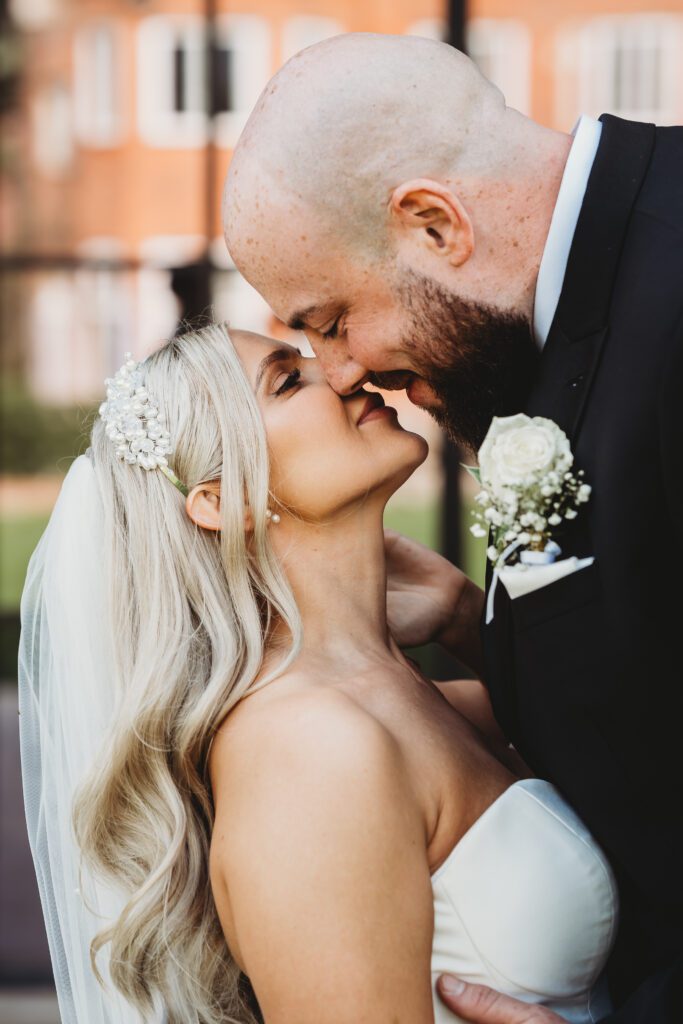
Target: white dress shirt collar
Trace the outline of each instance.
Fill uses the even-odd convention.
[[[574,138],[565,167],[538,273],[534,302],[533,323],[534,334],[540,349],[545,345],[557,307],[566,271],[569,254],[588,181],[599,143],[602,127],[601,122],[581,115],[573,131]]]

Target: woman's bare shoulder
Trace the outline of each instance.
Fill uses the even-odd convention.
[[[252,796],[260,787],[300,785],[300,773],[309,773],[313,764],[319,778],[326,776],[331,783],[340,769],[348,779],[359,767],[395,776],[397,784],[407,783],[406,767],[399,744],[383,723],[347,693],[333,686],[305,684],[284,687],[281,694],[274,691],[266,699],[245,701],[230,714],[217,733],[212,749],[211,762],[212,783],[216,794],[232,801],[243,797],[240,782],[247,773],[251,780],[249,789]],[[268,686],[277,687],[277,680]]]
[[[320,1021],[321,1004],[340,1022],[372,1018],[358,1013],[358,1003],[373,1005],[383,1019],[421,1021],[431,1019],[429,963],[432,909],[423,815],[413,795],[401,748],[389,731],[348,695],[332,687],[310,687],[255,707],[232,729],[222,734],[214,769],[219,792],[212,846],[212,878],[219,879],[229,893],[232,928],[241,956],[268,1020]]]

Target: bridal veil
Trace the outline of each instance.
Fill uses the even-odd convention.
[[[114,988],[108,973],[105,947],[97,961],[106,986],[101,987],[91,967],[90,944],[95,935],[119,916],[127,897],[83,865],[72,825],[73,796],[107,741],[107,725],[117,713],[103,571],[105,545],[103,515],[95,470],[88,455],[82,455],[71,465],[47,528],[31,558],[21,604],[22,629],[19,656],[19,697],[22,774],[28,834],[37,877],[56,986],[62,1024],[138,1024],[142,1019],[136,1009]],[[164,1021],[160,1010],[153,1021]]]

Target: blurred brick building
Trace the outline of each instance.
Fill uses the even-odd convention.
[[[2,204],[4,253],[67,256],[87,261],[74,272],[34,274],[19,333],[35,355],[29,368],[34,392],[45,400],[64,401],[89,397],[126,348],[142,353],[173,328],[178,313],[167,270],[209,256],[214,265],[213,300],[216,313],[257,329],[274,329],[266,307],[230,265],[220,231],[220,191],[235,140],[266,80],[290,55],[321,38],[352,30],[442,36],[446,20],[438,0],[149,0],[14,0],[9,7],[21,32],[22,62],[18,110],[5,118]],[[643,11],[643,0],[517,0],[470,0],[468,48],[485,73],[502,88],[509,104],[545,123],[569,131],[578,113],[610,112],[661,123],[683,121],[683,13],[680,0],[660,0],[655,11]],[[206,111],[207,14],[214,16],[213,118]]]

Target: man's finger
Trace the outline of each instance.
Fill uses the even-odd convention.
[[[473,1024],[563,1024],[562,1019],[551,1011],[541,1007],[524,1003],[504,995],[484,986],[467,984],[452,975],[445,974],[440,976],[437,982],[437,991],[443,1002],[458,1015]]]

